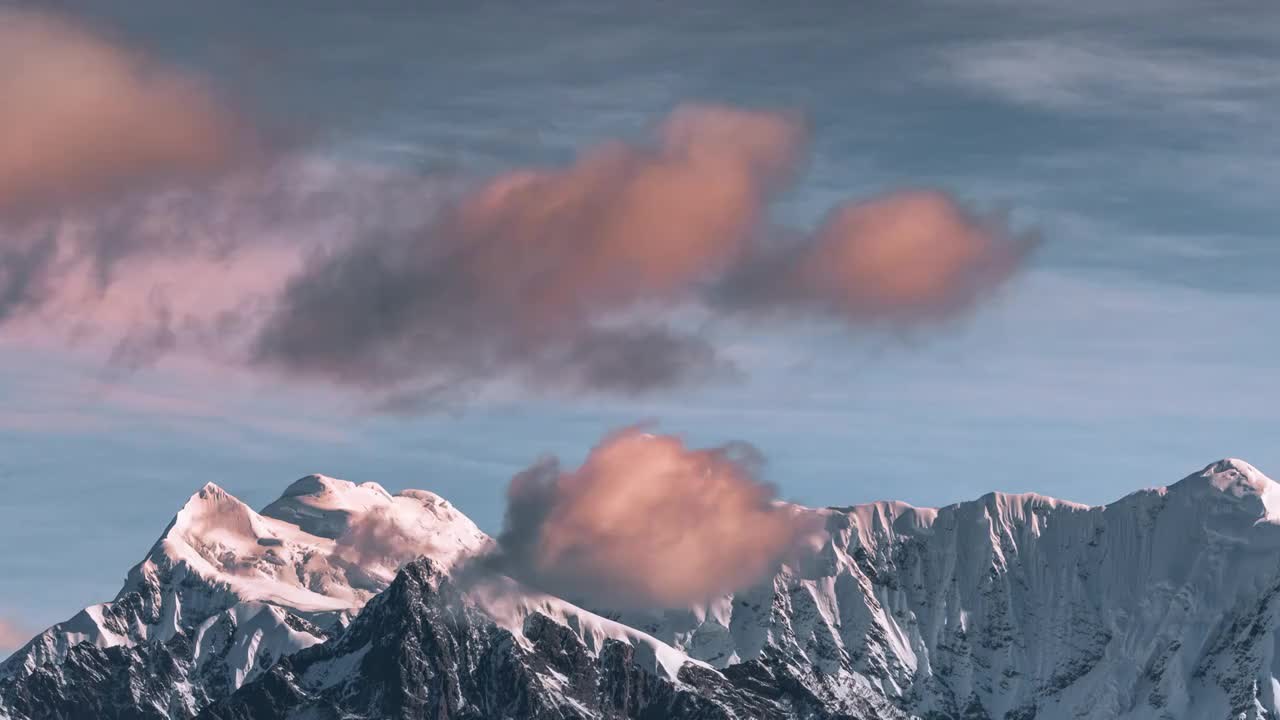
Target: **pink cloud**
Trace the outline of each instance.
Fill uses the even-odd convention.
[[[805,129],[793,114],[692,104],[678,108],[644,140],[607,142],[586,149],[567,167],[515,170],[469,188],[433,178],[292,157],[226,174],[197,194],[187,187],[134,195],[114,204],[6,226],[0,250],[0,328],[6,336],[105,347],[113,369],[134,369],[171,356],[193,356],[211,364],[298,381],[318,381],[359,394],[369,407],[404,413],[465,398],[499,381],[546,392],[645,393],[735,375],[738,369],[715,343],[716,333],[693,331],[672,320],[682,310],[714,322],[792,316],[840,320],[852,330],[939,320],[964,311],[1014,273],[1034,244],[997,218],[972,214],[940,191],[914,190],[843,203],[814,231],[771,227],[766,214],[805,163]]]
[[[758,457],[746,447],[689,449],[677,437],[652,435],[630,428],[607,437],[577,470],[563,471],[556,461],[543,462],[514,477],[508,492],[509,503],[497,567],[542,589],[612,607],[682,607],[749,586],[774,572],[781,563],[820,535],[816,517],[775,501],[772,488],[754,476]]]
[[[796,120],[784,115],[710,106],[688,106],[677,109],[658,129],[655,147],[612,142],[588,150],[576,163],[564,170],[507,173],[464,199],[453,231],[463,244],[480,250],[469,257],[468,269],[493,286],[491,292],[522,290],[511,297],[511,310],[527,314],[529,330],[552,327],[567,316],[571,318],[645,298],[672,296],[722,270],[741,255],[768,202],[792,175],[804,136]]]
[[[783,280],[798,288],[797,295],[826,304],[833,311],[852,320],[904,320],[945,316],[972,303],[979,294],[1000,284],[1019,267],[1025,254],[1033,245],[1033,237],[1013,237],[1000,221],[973,216],[945,194],[934,191],[901,191],[866,201],[850,202],[834,210],[817,230],[812,245],[806,248],[790,275]]]
[[[431,378],[444,382],[506,374],[532,376],[538,383],[634,391],[662,385],[707,361],[710,353],[703,343],[653,325],[607,328],[603,321],[642,302],[665,305],[693,298],[701,284],[715,280],[748,249],[769,202],[786,186],[803,149],[804,131],[791,115],[714,106],[680,107],[658,127],[651,142],[610,142],[588,149],[569,167],[509,172],[463,194],[420,228],[373,237],[323,259],[286,288],[280,306],[260,335],[256,353],[262,364],[343,384],[374,386]]]
[[[0,126],[6,129],[0,136],[0,214],[23,214],[139,185],[161,178],[198,178],[220,170],[246,149],[246,135],[237,120],[195,78],[168,68],[62,16],[26,10],[0,10]]]
[[[20,629],[13,623],[0,618],[0,660],[8,654],[18,649],[31,639],[32,634]]]

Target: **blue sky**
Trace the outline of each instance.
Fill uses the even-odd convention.
[[[767,476],[790,499],[818,506],[889,498],[938,506],[1002,489],[1101,504],[1143,487],[1166,484],[1222,456],[1243,456],[1264,471],[1280,472],[1275,376],[1280,168],[1277,6],[1260,3],[1099,3],[927,2],[847,4],[707,3],[695,8],[556,3],[536,11],[498,3],[446,11],[411,3],[225,3],[194,9],[151,0],[126,4],[79,0],[59,5],[240,92],[272,124],[305,127],[314,153],[422,171],[488,174],[519,166],[567,163],[578,149],[607,138],[636,136],[682,101],[801,110],[809,122],[813,154],[802,180],[775,208],[775,217],[808,227],[839,199],[904,187],[940,187],[981,208],[1007,210],[1020,227],[1037,227],[1045,242],[1024,271],[972,313],[938,327],[851,335],[823,326],[715,329],[745,376],[699,389],[634,398],[496,392],[479,401],[416,417],[361,413],[317,390],[240,376],[195,378],[166,362],[103,383],[103,357],[76,347],[37,347],[0,336],[0,546],[0,618],[33,631],[114,595],[128,567],[140,559],[187,496],[210,480],[259,508],[306,472],[438,491],[491,531],[500,526],[504,486],[512,474],[548,452],[574,463],[610,429],[644,421],[700,444],[745,439],[768,457]]]

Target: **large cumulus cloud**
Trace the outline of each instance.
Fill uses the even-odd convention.
[[[615,608],[683,607],[746,587],[773,573],[782,562],[804,550],[821,529],[813,514],[776,501],[773,488],[758,478],[760,457],[751,447],[740,445],[706,449],[690,449],[678,438],[629,429],[610,435],[593,450],[579,469],[565,471],[555,459],[544,460],[516,476],[509,485],[507,514],[498,552],[486,560],[488,565],[548,592]]]

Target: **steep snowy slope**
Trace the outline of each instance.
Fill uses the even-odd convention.
[[[821,679],[810,687],[818,695],[838,700],[847,684],[867,679],[900,707],[927,718],[1005,718],[1009,720],[1085,718],[1280,718],[1280,601],[1280,486],[1243,461],[1226,459],[1169,487],[1138,492],[1108,506],[1088,507],[1034,495],[993,495],[936,510],[889,502],[825,511],[830,540],[808,567],[787,568],[769,582],[702,607],[679,612],[610,614],[719,668],[774,654],[816,668]]]
[[[149,713],[156,717],[188,717],[201,707],[242,685],[281,657],[317,643],[347,623],[367,600],[388,586],[399,560],[388,557],[352,557],[352,547],[370,545],[361,534],[393,534],[398,559],[430,554],[446,564],[463,553],[480,550],[491,541],[466,517],[434,494],[411,490],[394,497],[375,484],[360,485],[321,476],[307,476],[292,485],[261,515],[215,485],[206,485],[181,509],[145,559],[130,571],[124,586],[114,601],[90,607],[39,635],[0,666],[0,706],[16,717],[74,717],[92,707],[100,718],[117,710]],[[58,715],[59,703],[74,714]]]
[[[447,502],[427,491],[407,490],[394,497],[375,484],[358,485],[313,475],[296,482],[259,514],[212,484],[200,490],[179,513],[146,559],[132,570],[117,600],[92,607],[41,634],[0,669],[0,718],[16,720],[55,718],[186,718],[256,678],[286,656],[343,632],[350,620],[370,598],[386,588],[404,562],[429,555],[435,584],[461,559],[487,549],[493,542]],[[560,599],[524,588],[506,577],[483,576],[466,580],[466,603],[477,626],[503,643],[496,651],[528,658],[540,656],[551,636],[580,650],[583,664],[611,661],[630,682],[671,684],[690,660],[682,653],[638,631],[590,613]],[[310,674],[323,685],[353,682],[342,674],[356,666],[348,659]],[[536,675],[541,683],[557,686],[564,678]],[[450,603],[461,603],[457,591],[443,593]],[[442,594],[428,591],[426,600],[437,600]],[[386,639],[399,641],[399,626]]]
[[[805,692],[790,675],[774,675],[757,663],[721,672],[684,658],[661,644],[547,597],[535,602],[517,626],[495,621],[494,609],[476,601],[476,595],[426,559],[406,565],[390,589],[371,602],[352,625],[335,639],[285,659],[253,683],[203,711],[201,720],[283,720],[429,718],[436,720],[599,720],[630,717],[657,720],[786,720],[793,717],[820,720],[894,720],[904,716],[873,698],[848,712],[839,711]],[[574,617],[596,626],[593,632],[580,633]],[[652,654],[656,647],[663,656],[655,669]],[[517,586],[502,590],[521,594]]]
[[[116,599],[44,634],[7,664],[0,685],[0,717],[27,718],[187,717],[203,706],[212,719],[437,717],[442,718],[898,718],[1014,720],[1224,718],[1256,720],[1280,718],[1280,486],[1240,460],[1224,460],[1169,486],[1140,491],[1106,506],[1090,507],[1034,495],[995,494],[935,510],[888,502],[822,510],[829,536],[819,552],[761,584],[696,608],[644,613],[589,612],[563,600],[529,591],[509,580],[452,571],[457,559],[492,542],[456,511],[428,492],[391,497],[378,487],[307,477],[259,515],[212,487],[193,498]],[[409,564],[349,627],[351,613],[390,581],[397,566],[414,553],[433,559]]]

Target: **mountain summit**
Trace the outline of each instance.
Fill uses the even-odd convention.
[[[282,657],[320,642],[349,623],[366,602],[389,585],[397,567],[385,558],[352,558],[353,531],[399,532],[397,554],[407,559],[429,553],[446,563],[463,553],[481,550],[489,540],[470,520],[433,494],[410,491],[396,495],[339,480],[311,476],[292,484],[284,496],[267,507],[280,518],[257,512],[215,484],[206,484],[180,509],[146,557],[129,571],[124,585],[114,600],[87,608],[69,620],[44,631],[0,665],[0,717],[54,717],[189,717],[209,702],[236,689]]]
[[[896,501],[818,510],[828,533],[819,550],[763,582],[696,607],[648,611],[586,609],[503,578],[458,571],[464,560],[494,543],[446,501],[427,491],[386,492],[382,487],[308,475],[259,514],[212,484],[193,496],[112,602],[94,606],[43,633],[0,667],[0,719],[205,717],[211,720],[421,717],[444,718],[889,718],[1034,720],[1226,717],[1258,720],[1280,716],[1280,496],[1277,484],[1244,461],[1228,458],[1170,485],[1136,492],[1106,506],[1086,506],[1031,494],[994,494],[941,508],[916,508]]]

